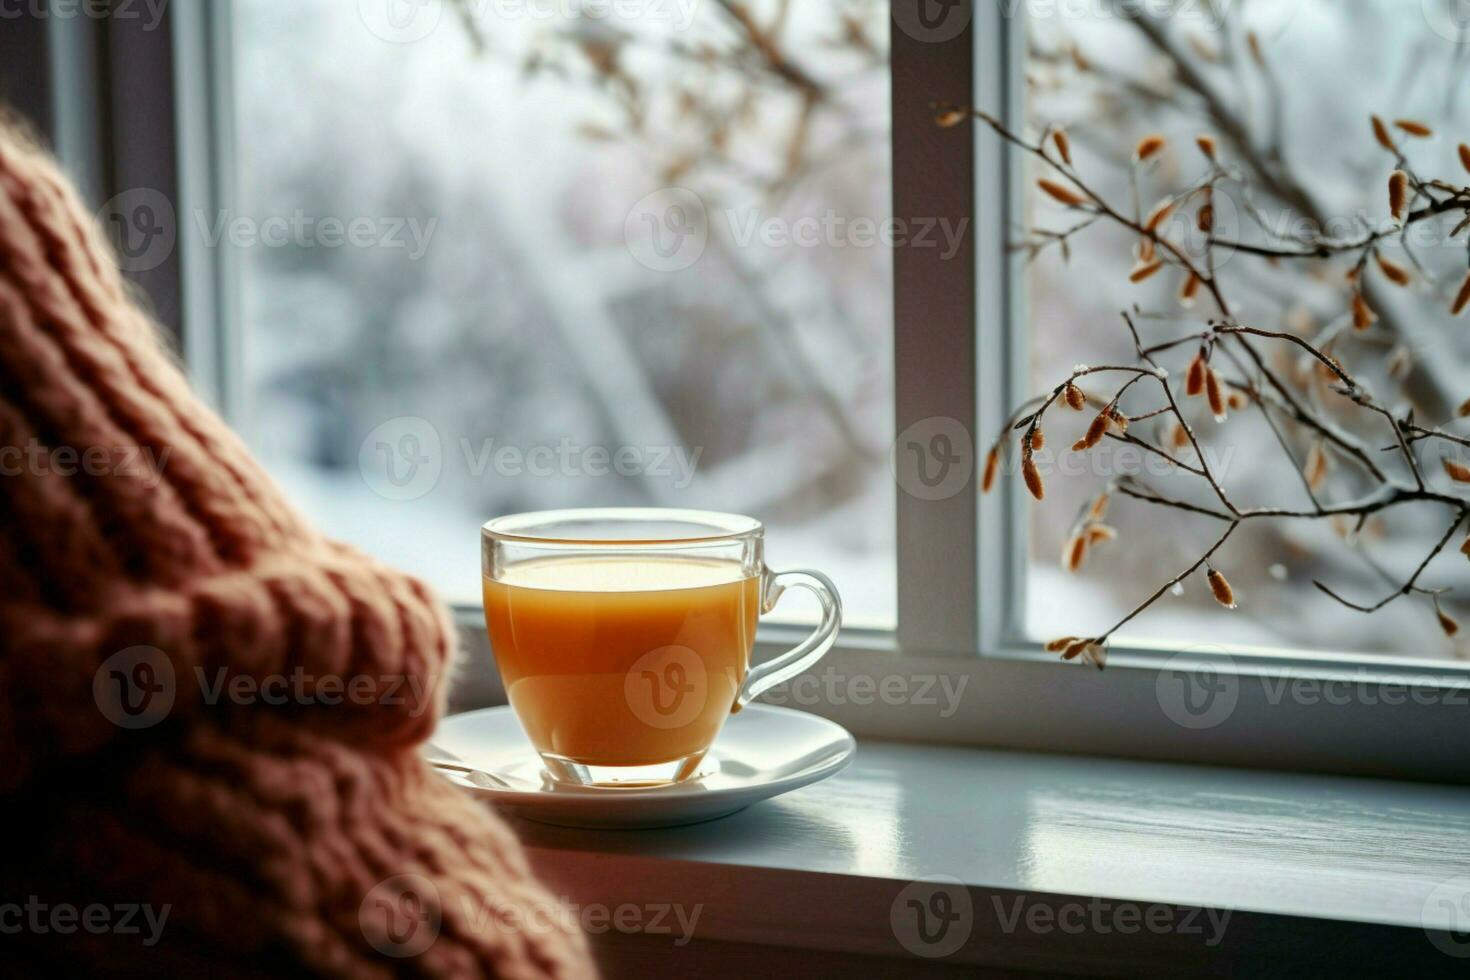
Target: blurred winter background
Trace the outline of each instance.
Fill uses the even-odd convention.
[[[1470,142],[1469,5],[1452,0],[1182,0],[1178,4],[1062,0],[1031,19],[1027,74],[1033,139],[1048,122],[1066,127],[1082,174],[1126,212],[1135,207],[1128,177],[1134,146],[1146,134],[1161,133],[1171,142],[1160,163],[1141,172],[1137,191],[1143,210],[1202,176],[1208,166],[1194,144],[1197,133],[1214,134],[1223,156],[1253,190],[1248,200],[1237,183],[1215,199],[1219,234],[1263,243],[1268,233],[1250,217],[1252,201],[1271,230],[1288,237],[1324,227],[1330,237],[1352,238],[1384,224],[1393,157],[1374,142],[1368,116],[1423,120],[1436,130],[1434,139],[1412,139],[1395,129],[1416,172],[1463,186],[1470,178],[1456,156],[1457,143]],[[1446,638],[1424,596],[1401,599],[1373,616],[1348,610],[1312,587],[1314,577],[1355,602],[1375,602],[1406,580],[1454,516],[1441,505],[1396,508],[1355,529],[1352,520],[1243,525],[1215,561],[1234,585],[1241,608],[1223,611],[1198,574],[1120,633],[1121,640],[1195,645],[1253,645],[1433,658],[1465,655],[1464,636]],[[1452,219],[1417,228],[1411,254],[1394,242],[1384,254],[1415,271],[1413,286],[1401,290],[1370,269],[1366,294],[1381,318],[1368,332],[1349,330],[1347,271],[1358,255],[1304,266],[1236,253],[1221,266],[1221,279],[1242,323],[1295,332],[1329,348],[1387,406],[1465,436],[1470,427],[1452,417],[1470,391],[1470,332],[1448,310],[1466,268],[1466,236]],[[1139,471],[1137,455],[1083,458],[1062,451],[1056,465],[1078,465],[1081,476],[1049,480],[1047,501],[1031,509],[1033,544],[1026,623],[1041,637],[1103,630],[1200,556],[1222,529],[1214,520],[1116,498],[1109,518],[1121,538],[1097,551],[1077,576],[1061,572],[1058,554],[1078,508],[1114,474]],[[1172,269],[1132,286],[1133,237],[1100,224],[1072,240],[1069,260],[1052,246],[1029,267],[1033,391],[1053,385],[1076,364],[1131,361],[1132,347],[1118,311],[1140,304],[1145,343],[1199,330],[1213,306],[1203,296],[1192,311],[1178,303],[1179,277]],[[1202,404],[1192,404],[1191,422],[1238,505],[1309,506],[1301,478],[1258,413],[1241,411],[1217,426]],[[1393,432],[1381,418],[1363,419],[1300,365],[1301,351],[1267,342],[1270,363],[1331,421],[1359,435],[1387,468],[1396,464]],[[1464,621],[1470,610],[1470,571],[1456,537],[1419,584],[1456,587],[1444,609]],[[1356,499],[1373,489],[1346,459],[1331,453],[1333,468],[1322,497],[1329,503]],[[1211,500],[1196,478],[1150,476],[1156,490],[1205,504]],[[1060,231],[1078,220],[1050,202],[1030,200],[1028,222]],[[1283,430],[1299,465],[1309,451],[1311,435],[1288,421]],[[1193,206],[1171,223],[1170,233],[1198,248]],[[1438,485],[1445,485],[1436,444],[1420,444],[1419,457]],[[1141,388],[1124,407],[1135,414],[1158,406]],[[1165,360],[1177,377],[1194,351],[1186,347]],[[1079,434],[1057,431],[1050,444],[1068,446]]]
[[[479,523],[505,512],[591,505],[697,506],[764,518],[771,565],[820,567],[837,580],[852,624],[893,625],[895,489],[886,458],[892,438],[891,252],[822,233],[785,243],[797,219],[891,215],[886,2],[869,0],[739,4],[662,0],[581,5],[567,2],[237,0],[235,29],[241,214],[370,220],[379,238],[394,238],[393,220],[413,219],[425,244],[420,250],[407,224],[395,233],[403,246],[243,248],[248,438],[297,501],[331,532],[428,578],[448,599],[478,603]],[[677,212],[709,238],[694,264],[674,269],[624,235],[647,234],[637,202],[670,186],[692,191],[705,214]],[[799,617],[809,612],[795,596],[781,610]]]
[[[891,627],[895,613],[890,250],[850,236],[797,245],[762,234],[804,219],[881,219],[890,214],[886,0],[652,0],[592,5],[469,0],[235,0],[241,214],[327,217],[414,220],[426,235],[420,257],[407,229],[401,247],[256,247],[243,250],[248,434],[300,504],[332,532],[427,577],[451,600],[477,601],[478,524],[493,514],[602,503],[689,506],[748,512],[767,520],[770,563],[822,567],[839,582],[852,623]],[[1441,134],[1409,148],[1423,173],[1460,179],[1454,144],[1470,136],[1455,0],[1203,0],[1023,2],[996,0],[1028,20],[1027,109],[1034,136],[1047,121],[1069,128],[1081,168],[1109,198],[1129,202],[1128,159],[1139,136],[1161,131],[1171,148],[1140,184],[1144,206],[1200,175],[1194,135],[1214,132],[1267,215],[1335,220],[1338,235],[1380,218],[1391,159],[1371,142],[1367,114],[1424,119]],[[1242,608],[1222,611],[1196,579],[1131,625],[1121,640],[1446,656],[1455,652],[1422,600],[1402,601],[1371,617],[1348,611],[1311,588],[1314,576],[1359,599],[1376,598],[1422,557],[1443,516],[1402,509],[1353,530],[1317,521],[1244,528],[1220,556]],[[1217,531],[1210,521],[1134,503],[1114,502],[1120,541],[1097,550],[1079,576],[1063,574],[1056,559],[1077,508],[1127,463],[1114,458],[1058,480],[1033,516],[1025,625],[1038,636],[1103,629],[1197,556]],[[1026,275],[1033,390],[1051,385],[1076,362],[1100,363],[1130,353],[1117,311],[1135,303],[1166,315],[1143,323],[1151,339],[1195,329],[1166,275],[1130,287],[1131,240],[1100,226],[1036,260]],[[1428,275],[1391,296],[1372,286],[1382,323],[1333,347],[1385,402],[1445,419],[1466,394],[1467,340],[1445,311],[1464,258],[1463,235],[1419,250]],[[1314,272],[1235,255],[1222,274],[1248,322],[1310,334],[1340,329],[1346,305],[1339,262]],[[1244,504],[1302,504],[1300,481],[1264,424],[1241,413],[1224,426],[1199,418],[1226,481]],[[629,244],[651,212],[659,232],[708,235],[696,262]],[[586,448],[632,451],[633,473],[594,475]],[[1425,583],[1466,587],[1464,557],[1450,548]],[[670,186],[687,189],[698,204],[678,211],[639,203]],[[1223,198],[1216,222],[1249,238],[1256,230]],[[1065,228],[1067,215],[1031,201],[1036,224]],[[1333,499],[1361,491],[1337,460]],[[413,476],[404,493],[381,467]],[[524,471],[535,451],[552,476]]]

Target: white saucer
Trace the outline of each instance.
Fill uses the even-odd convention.
[[[667,827],[712,820],[833,775],[843,769],[855,756],[855,740],[843,727],[829,720],[791,709],[755,704],[730,717],[695,778],[675,785],[645,788],[606,788],[570,786],[551,782],[510,707],[487,708],[444,718],[433,736],[433,744],[469,766],[487,772],[511,785],[507,789],[485,780],[450,772],[443,775],[504,810],[532,821],[568,826],[613,829]]]

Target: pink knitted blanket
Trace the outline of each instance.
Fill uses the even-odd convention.
[[[446,613],[421,583],[317,534],[290,506],[233,433],[192,392],[128,293],[93,219],[49,157],[0,124],[0,810],[9,826],[0,860],[0,970],[52,974],[579,976],[591,972],[582,936],[567,932],[507,826],[423,766],[415,751],[438,717],[454,645]]]

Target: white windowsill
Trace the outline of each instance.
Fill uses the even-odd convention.
[[[514,821],[534,864],[556,893],[578,904],[700,904],[693,942],[676,946],[670,936],[593,937],[610,972],[662,962],[678,965],[760,963],[773,954],[817,966],[903,956],[905,972],[979,967],[1136,975],[1232,970],[1256,973],[1295,968],[1453,972],[1466,964],[1438,949],[1424,929],[1452,927],[1454,909],[1438,901],[1450,879],[1470,887],[1470,788],[864,740],[852,767],[830,780],[711,823],[659,831],[583,831]],[[889,920],[900,892],[912,880],[939,875],[967,885],[973,911],[964,945],[942,959],[914,959],[897,940]],[[1217,910],[1216,918],[1174,909],[1167,932],[1133,926],[1153,903]],[[1211,924],[1230,911],[1222,933]],[[1063,911],[1080,900],[1087,911]]]
[[[1166,695],[1179,692],[1178,678],[1163,677],[1157,654],[1116,651],[1103,674],[1083,665],[1059,663],[1054,655],[999,650],[992,656],[940,656],[898,652],[891,634],[844,630],[836,647],[803,677],[770,693],[763,700],[829,717],[862,739],[895,740],[1082,755],[1470,784],[1470,754],[1463,751],[1464,718],[1470,694],[1463,669],[1397,672],[1389,664],[1373,668],[1240,657],[1216,668],[1228,676],[1230,710],[1207,725],[1182,725],[1169,713]],[[479,610],[461,609],[461,664],[456,672],[451,699],[456,711],[506,703]],[[758,661],[798,643],[803,631],[763,625],[755,648]],[[1183,669],[1195,659],[1183,656],[1167,660],[1172,669]]]

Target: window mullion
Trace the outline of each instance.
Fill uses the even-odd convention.
[[[202,216],[208,226],[234,213],[235,168],[231,0],[218,0],[209,4],[179,5],[172,8],[174,76],[181,81],[175,98],[179,154],[179,206],[183,321],[182,344],[192,379],[226,418],[237,423],[242,415],[245,385],[242,332],[239,328],[238,259],[224,237],[212,246],[198,230],[197,219]]]
[[[895,472],[897,480],[897,553],[898,643],[905,653],[974,654],[977,642],[977,550],[976,469],[975,310],[974,145],[954,131],[938,129],[934,122],[933,102],[967,103],[971,96],[971,22],[954,38],[917,28],[896,16],[891,24],[894,227],[913,233],[894,248],[895,335]],[[935,228],[964,232],[952,254]]]
[[[978,421],[977,452],[982,459],[1025,389],[1029,355],[1024,265],[1010,250],[1011,239],[1022,218],[1024,159],[982,124],[974,126],[976,164],[977,262]],[[980,617],[980,649],[989,653],[1014,644],[1023,633],[1029,516],[1026,497],[1013,477],[1018,460],[1012,444],[1004,458],[1006,464],[993,492],[980,500],[979,594],[985,598]],[[973,47],[975,104],[1012,123],[1024,114],[1025,25],[1021,16],[1007,14],[1002,4],[981,2]]]

